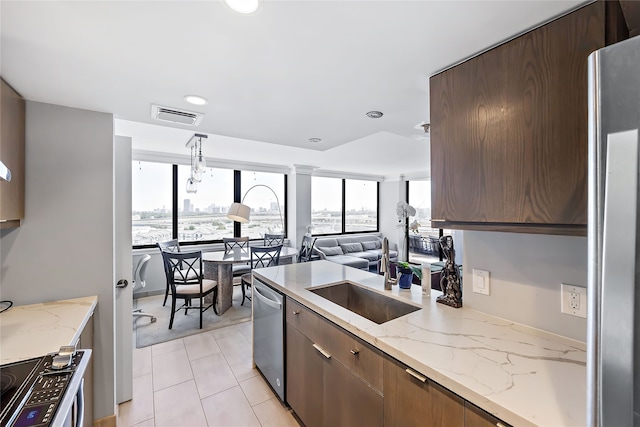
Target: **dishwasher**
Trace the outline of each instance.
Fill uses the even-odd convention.
[[[253,276],[253,296],[252,300],[253,308],[253,351],[254,363],[279,397],[284,403],[285,399],[284,335],[285,307],[285,295]]]

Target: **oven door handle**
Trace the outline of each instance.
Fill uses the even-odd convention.
[[[77,392],[76,399],[76,427],[83,427],[84,421],[84,378],[82,378]]]

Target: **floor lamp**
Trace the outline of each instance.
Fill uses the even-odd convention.
[[[230,207],[227,216],[231,220],[243,223],[249,222],[250,218],[250,207],[244,204],[243,205],[244,200],[249,192],[253,189],[257,187],[264,187],[270,190],[274,195],[276,199],[280,220],[282,225],[281,230],[284,234],[284,223],[278,197],[274,190],[270,187],[266,185],[262,184],[258,184],[249,188],[245,193],[240,203],[234,202]]]

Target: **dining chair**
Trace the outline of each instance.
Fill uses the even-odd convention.
[[[224,248],[225,246],[225,252],[229,252],[235,250],[239,250],[248,251],[249,247],[249,237],[240,237],[238,238],[223,238]],[[247,273],[251,270],[249,263],[244,264],[241,263],[237,264],[232,264],[232,277],[239,277]]]
[[[303,238],[300,251],[299,250],[297,261],[298,263],[310,261],[313,254],[313,247],[315,243],[316,238],[304,235]]]
[[[264,238],[264,246],[272,246],[283,245],[284,243],[285,235],[283,234],[269,234],[265,233]]]
[[[250,264],[252,269],[275,266],[279,265],[280,257],[280,253],[282,249],[282,245],[278,245],[276,246],[255,246],[250,248],[251,252],[251,260]],[[242,293],[243,297],[241,305],[244,305],[245,298],[251,300],[251,297],[246,295],[246,289],[252,286],[252,273],[250,272],[243,275],[241,278]]]
[[[199,273],[202,269],[202,251],[188,252],[164,252],[163,250],[162,254],[168,281],[171,287],[172,303],[169,329],[172,329],[175,312],[184,308],[186,316],[189,309],[199,309],[200,330],[202,327],[202,313],[212,306],[214,311],[217,315],[216,303],[218,294],[218,283],[214,280],[204,279]],[[204,304],[204,297],[213,292],[213,299],[211,304],[205,307]],[[184,300],[183,305],[176,309],[176,303],[178,299]],[[195,299],[199,299],[199,306],[192,306],[191,303]]]
[[[179,240],[175,239],[171,240],[162,242],[157,242],[156,246],[159,248],[161,255],[163,251],[164,252],[180,252]],[[167,280],[166,284],[164,300],[162,305],[165,306],[169,294],[171,290],[169,282]],[[167,272],[165,267],[165,276],[167,276]]]
[[[151,257],[150,255],[146,254],[139,258],[139,259],[134,270],[133,279],[133,287],[138,286],[144,288],[146,285],[146,270]],[[134,318],[141,317],[149,317],[151,323],[156,322],[157,318],[152,314],[146,313],[141,310],[143,309],[133,309],[133,314],[132,312]]]

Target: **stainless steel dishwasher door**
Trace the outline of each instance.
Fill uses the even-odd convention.
[[[252,299],[253,309],[253,352],[255,365],[262,373],[281,400],[285,401],[284,336],[284,302],[285,296],[254,277],[253,282],[253,295]]]

